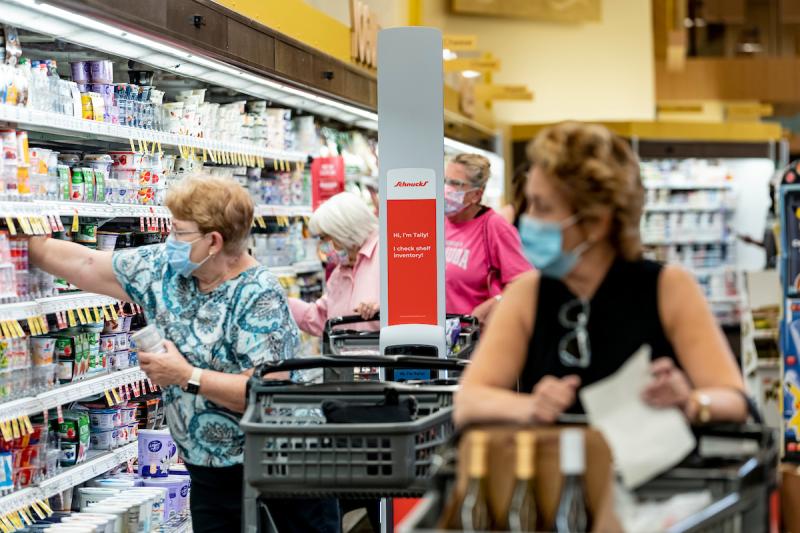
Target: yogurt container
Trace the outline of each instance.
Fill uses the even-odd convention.
[[[90,433],[90,441],[92,449],[101,450],[110,450],[119,446],[119,429],[114,429]]]
[[[106,500],[93,504],[87,507],[87,513],[94,514],[107,514],[114,515],[117,519],[115,523],[115,533],[128,533],[129,529],[128,527],[130,516],[130,506],[109,502],[110,498]]]
[[[122,524],[119,515],[99,513],[92,513],[80,512],[82,513],[73,514],[72,516],[80,517],[82,519],[104,519],[107,523],[105,533],[115,533],[122,532]]]
[[[130,354],[128,350],[123,350],[115,352],[114,357],[114,362],[117,370],[122,370],[126,369],[130,367]]]
[[[115,335],[115,349],[114,351],[118,352],[130,349],[129,348],[129,339],[127,333],[119,333]]]
[[[61,523],[70,525],[89,526],[94,527],[97,533],[114,533],[114,521],[109,519],[91,516],[86,516],[78,513],[62,518]]]
[[[119,489],[91,487],[82,487],[78,489],[79,509],[83,510],[90,505],[119,494],[120,493]]]
[[[139,474],[143,477],[166,477],[170,466],[177,458],[177,448],[168,430],[143,430],[138,431],[138,454]]]
[[[168,490],[161,487],[143,487],[141,488],[136,488],[126,492],[126,494],[145,494],[150,496],[152,508],[152,522],[153,528],[158,528],[162,523],[166,522],[167,518],[166,512],[167,496]]]
[[[122,425],[128,425],[136,423],[136,407],[121,407],[122,421]]]
[[[141,480],[136,479],[134,478],[128,479],[117,477],[112,478],[98,478],[90,481],[88,485],[92,487],[117,489],[124,491],[131,488],[136,487],[141,485]]]
[[[90,424],[92,429],[101,431],[114,429],[122,424],[121,413],[119,409],[91,409],[89,412]]]
[[[184,504],[181,501],[180,491],[183,484],[181,479],[176,479],[173,477],[165,478],[153,478],[144,480],[142,484],[146,487],[153,487],[166,489],[165,510],[165,520],[169,520],[172,517],[181,513]]]
[[[54,363],[55,343],[55,339],[51,337],[31,337],[30,339],[33,363],[35,366],[48,365]]]

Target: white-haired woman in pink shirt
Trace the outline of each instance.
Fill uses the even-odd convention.
[[[319,207],[312,215],[309,224],[310,231],[332,246],[339,258],[339,263],[327,281],[325,294],[312,304],[298,299],[289,298],[289,306],[292,314],[300,329],[314,336],[321,336],[327,319],[356,314],[367,320],[373,317],[379,311],[380,289],[380,264],[378,250],[378,219],[363,200],[353,193],[345,192],[334,196]],[[379,329],[376,323],[363,326],[371,329]]]

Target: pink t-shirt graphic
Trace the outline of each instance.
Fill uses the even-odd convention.
[[[458,314],[470,314],[476,306],[501,293],[503,288],[521,274],[532,269],[522,253],[520,238],[515,228],[494,211],[489,209],[472,220],[458,224],[445,218],[446,301],[446,312]]]

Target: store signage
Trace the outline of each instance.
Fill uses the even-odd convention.
[[[351,57],[357,63],[372,68],[377,68],[377,36],[380,28],[376,14],[361,0],[350,0],[351,32]]]
[[[450,8],[453,13],[465,15],[476,15],[506,17],[518,19],[522,18],[535,20],[568,23],[591,22],[599,22],[602,18],[602,0],[451,0]]]
[[[388,179],[386,220],[387,234],[388,268],[387,272],[389,325],[407,324],[437,324],[437,287],[438,279],[436,250],[436,198],[435,173],[433,169],[410,168],[389,170],[387,174]]]
[[[326,157],[314,158],[311,165],[312,207],[315,211],[320,205],[333,196],[344,191],[345,187],[345,168],[343,156],[335,156],[333,157]]]
[[[477,49],[477,35],[467,35],[445,34],[443,37],[443,48],[453,52],[466,51],[473,51]]]
[[[445,61],[444,62],[444,71],[448,73],[465,71],[469,70],[481,72],[493,72],[499,70],[501,64],[499,59],[491,58],[459,58]]]
[[[533,100],[533,94],[526,85],[506,85],[480,84],[475,86],[475,93],[477,98],[481,100]]]

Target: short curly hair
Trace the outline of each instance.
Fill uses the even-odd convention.
[[[644,201],[644,190],[640,174],[639,160],[627,142],[601,125],[572,122],[566,122],[545,128],[527,146],[527,155],[533,167],[537,167],[549,178],[577,214],[584,220],[590,220],[606,210],[611,210],[612,222],[609,234],[609,241],[618,253],[627,260],[634,260],[642,257],[640,222]]]
[[[239,253],[246,249],[254,215],[254,204],[248,192],[238,183],[232,179],[199,174],[184,178],[171,188],[167,194],[166,205],[175,219],[196,222],[201,232],[208,233],[215,231],[222,235],[224,252]]]
[[[448,162],[462,165],[465,167],[469,179],[472,185],[477,188],[482,189],[486,186],[491,176],[491,164],[488,158],[479,154],[467,153],[459,153]]]

